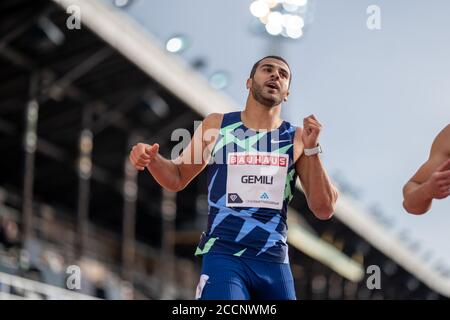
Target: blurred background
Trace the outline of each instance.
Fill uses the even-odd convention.
[[[171,132],[181,127],[193,133],[195,122],[210,113],[243,110],[247,93],[245,83],[253,63],[268,54],[282,55],[289,62],[293,75],[290,99],[282,108],[283,118],[298,126],[312,112],[324,126],[321,138],[325,167],[342,194],[334,217],[328,221],[316,220],[309,210],[300,187],[296,191],[289,210],[289,251],[298,299],[448,299],[450,295],[450,201],[437,201],[425,216],[409,216],[402,207],[402,187],[427,158],[434,137],[450,122],[449,59],[450,4],[446,1],[316,0],[169,1],[121,0],[3,0],[0,7],[0,299],[194,299],[202,261],[193,255],[201,233],[207,226],[206,174],[202,173],[184,191],[175,194],[163,190],[147,172],[138,174],[128,163],[129,148],[137,142],[159,143],[161,153],[168,158],[177,143]],[[380,288],[370,289],[374,268],[380,271]],[[78,265],[80,272],[77,285],[70,267]]]

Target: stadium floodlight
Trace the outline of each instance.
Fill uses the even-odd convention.
[[[283,30],[283,16],[280,12],[276,11],[272,11],[268,16],[268,21],[265,27],[268,33],[272,35],[276,35],[280,34]]]
[[[179,53],[186,49],[188,44],[187,38],[184,36],[175,36],[171,38],[166,42],[166,50],[172,53]]]
[[[250,7],[250,11],[252,15],[259,19],[260,22],[264,25],[265,29],[270,35],[275,36],[281,35],[293,39],[299,39],[303,34],[303,29],[305,25],[305,21],[304,17],[308,4],[308,0],[256,0],[251,3]]]
[[[229,80],[227,73],[220,71],[218,72],[216,72],[210,77],[209,82],[211,86],[212,87],[217,90],[222,90],[228,86]]]
[[[301,28],[297,29],[287,29],[286,32],[287,36],[293,39],[295,39],[300,38],[303,34],[303,32]]]
[[[250,10],[252,14],[253,15],[258,18],[264,17],[265,16],[270,12],[270,8],[268,4],[265,1],[259,0],[255,1],[250,5]]]
[[[131,5],[132,1],[130,0],[114,0],[113,2],[115,6],[122,8],[127,6]]]

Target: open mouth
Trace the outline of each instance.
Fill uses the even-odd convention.
[[[268,82],[270,83],[266,83],[266,86],[272,89],[279,90],[279,87],[276,83],[272,82]]]

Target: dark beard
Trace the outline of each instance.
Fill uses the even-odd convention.
[[[278,105],[281,104],[281,103],[283,99],[280,97],[274,97],[272,96],[267,98],[263,96],[263,91],[264,87],[263,86],[259,86],[256,82],[253,82],[252,87],[252,94],[254,99],[263,105],[269,107],[273,107]]]

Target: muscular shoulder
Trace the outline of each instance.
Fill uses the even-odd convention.
[[[431,151],[432,154],[436,153],[448,156],[450,156],[450,124],[449,124],[438,134],[433,143]]]
[[[223,117],[223,114],[221,113],[211,113],[205,117],[203,121],[203,125],[204,129],[219,129],[221,125]]]

